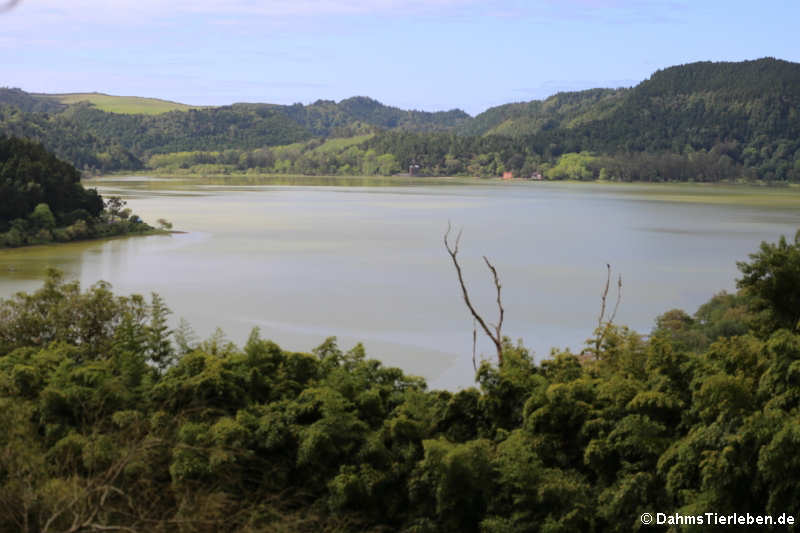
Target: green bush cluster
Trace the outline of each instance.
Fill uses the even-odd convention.
[[[331,337],[311,353],[287,352],[253,332],[242,349],[225,340],[221,332],[198,344],[184,324],[174,332],[166,322],[169,311],[159,297],[117,297],[104,282],[84,291],[52,272],[41,289],[0,303],[0,531],[100,530],[214,532],[300,531],[517,532],[629,531],[642,529],[641,513],[799,514],[800,484],[790,473],[796,470],[800,440],[800,340],[797,293],[800,282],[800,233],[794,241],[766,244],[744,264],[737,294],[719,294],[691,316],[677,309],[663,314],[647,339],[623,327],[605,324],[580,355],[559,351],[537,365],[523,345],[505,341],[502,367],[484,363],[476,374],[477,387],[453,392],[427,390],[425,382],[367,357],[361,344],[343,352]]]

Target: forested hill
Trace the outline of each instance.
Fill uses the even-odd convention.
[[[91,94],[84,103],[74,95],[69,95],[75,103],[68,106],[47,95],[32,95],[18,89],[1,89],[0,94],[0,133],[37,140],[78,167],[103,170],[138,169],[152,154],[205,150],[248,149],[289,144],[314,137],[349,136],[385,129],[398,129],[423,132],[449,130],[470,118],[465,112],[457,110],[436,113],[400,110],[365,97],[354,97],[337,103],[321,100],[309,105],[238,104],[144,115],[124,112],[131,107],[127,99],[120,96],[117,103],[105,94],[104,111],[91,103]]]
[[[488,109],[460,128],[461,132],[469,134],[500,134],[514,136],[533,135],[544,131],[586,129],[608,132],[614,123],[623,122],[615,136],[602,139],[609,149],[620,145],[645,133],[647,137],[674,137],[676,125],[723,135],[743,137],[752,134],[792,136],[800,125],[798,110],[800,106],[800,64],[769,58],[739,62],[701,62],[677,66],[658,71],[632,89],[594,89],[576,92],[559,93],[545,100],[503,105]]]
[[[410,160],[423,161],[425,168],[446,170],[460,167],[474,174],[497,175],[506,170],[524,178],[537,171],[549,179],[603,179],[669,181],[740,179],[775,181],[800,181],[800,64],[769,58],[735,63],[697,63],[662,69],[632,89],[596,90],[558,94],[544,101],[493,107],[459,128],[461,132],[482,137],[470,140],[386,132],[370,141],[370,147],[396,155],[401,165]]]
[[[391,174],[419,164],[422,174],[496,176],[508,171],[518,178],[541,174],[547,179],[598,179],[670,181],[706,181],[733,180],[800,181],[800,64],[770,58],[734,63],[701,62],[662,69],[633,88],[599,89],[557,94],[543,101],[509,104],[489,109],[474,118],[459,110],[433,113],[401,110],[362,96],[337,102],[320,100],[308,105],[241,104],[149,114],[125,114],[131,103],[104,95],[103,110],[70,94],[70,105],[63,108],[64,100],[7,89],[0,91],[0,133],[32,138],[82,169],[108,171],[146,168],[203,172],[247,171],[312,174]],[[338,142],[324,145],[321,140],[333,138]]]
[[[319,100],[308,106],[297,104],[290,106],[279,106],[288,116],[309,130],[313,135],[323,137],[362,133],[376,128],[383,129],[398,129],[418,132],[449,131],[467,122],[472,118],[466,113],[457,109],[439,112],[409,111],[384,105],[376,100],[362,96],[357,96],[339,102]]]
[[[506,104],[491,108],[464,123],[457,128],[458,133],[465,135],[503,135],[516,136],[527,135],[560,128],[568,128],[607,116],[611,111],[617,107],[630,90],[619,87],[619,89],[593,89],[582,91],[559,93],[543,100]]]
[[[16,88],[10,88],[0,87],[0,106],[11,106],[26,112],[59,112],[64,110],[67,106],[56,101],[36,96]]]
[[[794,145],[800,133],[800,64],[772,59],[736,63],[696,63],[659,71],[633,89],[607,117],[576,129],[577,142],[586,144],[586,149],[605,151],[619,150],[650,151],[668,150],[675,152],[686,150],[712,149],[717,143],[736,143],[749,146],[752,150],[773,149],[783,140]]]

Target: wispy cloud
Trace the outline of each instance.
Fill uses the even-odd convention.
[[[121,16],[135,16],[139,15],[173,17],[188,14],[201,14],[227,16],[245,15],[260,16],[308,16],[331,15],[384,14],[400,13],[405,14],[422,14],[445,11],[454,8],[479,4],[478,0],[273,0],[260,1],[248,0],[223,1],[219,0],[176,0],[166,3],[161,0],[116,0],[112,3],[105,0],[76,0],[66,3],[61,0],[23,0],[22,4],[26,8],[41,10],[57,10],[63,14],[72,11],[93,16],[114,14]]]

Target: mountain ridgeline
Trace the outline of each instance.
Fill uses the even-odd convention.
[[[148,115],[103,111],[89,102],[65,104],[53,96],[28,94],[16,89],[0,89],[0,133],[33,138],[83,170],[102,171],[150,169],[167,172],[225,173],[246,171],[305,174],[393,174],[417,165],[421,174],[497,176],[509,171],[516,177],[542,176],[547,179],[601,179],[663,181],[763,180],[781,182],[800,181],[800,64],[769,58],[733,63],[701,62],[662,69],[633,88],[601,89],[560,93],[545,100],[499,105],[472,118],[461,110],[434,113],[396,109],[362,96],[337,102],[321,100],[309,105],[238,104]]]

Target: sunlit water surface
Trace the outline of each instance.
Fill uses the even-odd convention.
[[[793,234],[800,225],[797,191],[571,184],[394,181],[360,179],[338,180],[163,180],[138,177],[93,180],[101,194],[121,194],[135,212],[150,222],[165,217],[186,234],[140,237],[0,251],[0,297],[38,287],[47,267],[54,266],[88,286],[102,279],[111,282],[118,293],[161,293],[177,317],[186,318],[200,337],[207,337],[219,325],[231,340],[241,344],[253,326],[285,348],[308,351],[333,334],[346,349],[361,340],[370,356],[427,378],[433,387],[459,388],[473,384],[471,318],[463,305],[455,274],[441,240],[449,221],[463,229],[460,257],[477,306],[490,322],[496,319],[493,286],[481,256],[489,256],[501,276],[506,317],[504,333],[534,349],[537,358],[548,356],[551,346],[579,350],[596,325],[607,262],[623,277],[623,296],[616,321],[647,334],[656,316],[676,306],[692,312],[717,291],[735,289],[736,263],[755,251],[760,241]],[[491,357],[493,346],[481,338],[477,351]]]

